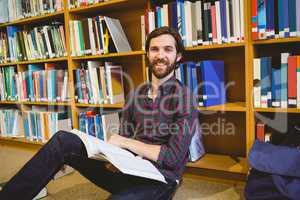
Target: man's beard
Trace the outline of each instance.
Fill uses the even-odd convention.
[[[169,75],[174,70],[176,66],[176,62],[174,60],[174,62],[170,64],[171,63],[167,60],[163,59],[156,59],[151,62],[149,60],[149,66],[152,72],[156,78],[161,79]],[[156,68],[158,64],[162,64],[166,66],[166,68],[161,72]]]

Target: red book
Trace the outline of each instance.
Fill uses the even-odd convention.
[[[289,56],[288,59],[288,106],[291,107],[296,107],[297,103],[297,71],[296,73],[297,67],[297,56]]]
[[[256,137],[259,141],[264,142],[265,140],[265,124],[264,124],[260,122],[256,124]]]
[[[215,5],[212,5],[211,8],[212,28],[212,34],[213,42],[216,43],[217,41],[217,35],[216,20],[216,9]]]
[[[251,17],[252,33],[252,38],[253,40],[257,40],[258,38],[258,32],[257,21],[258,23],[257,14],[257,0],[253,0],[251,1],[252,3],[252,7],[251,11],[252,19]]]

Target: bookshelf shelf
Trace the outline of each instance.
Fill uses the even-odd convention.
[[[211,154],[205,154],[205,156],[198,161],[194,163],[190,162],[187,165],[188,168],[196,168],[211,169],[221,171],[230,172],[234,173],[247,174],[248,170],[248,168],[247,159],[243,157],[236,157],[236,158],[225,155]]]
[[[74,14],[82,14],[86,13],[95,12],[99,11],[99,9],[106,9],[111,11],[111,9],[131,7],[132,6],[136,7],[137,5],[141,5],[145,4],[145,2],[140,0],[109,0],[111,1],[103,2],[83,7],[69,9],[69,13]]]
[[[189,47],[186,48],[186,51],[196,51],[201,50],[214,49],[229,48],[237,47],[241,47],[245,46],[245,44],[243,41],[242,43],[238,43],[224,44],[216,45],[218,44],[210,45],[205,45],[201,46]]]
[[[0,105],[3,104],[20,104],[20,102],[18,101],[0,101]]]
[[[23,101],[23,102],[21,101],[20,103],[24,105],[42,105],[57,106],[69,106],[72,104],[69,102],[32,102],[28,101],[28,102]]]
[[[243,112],[247,111],[246,103],[244,102],[235,102],[233,103],[228,103],[221,105],[206,107],[198,107],[198,110],[205,111],[226,111],[239,112]]]
[[[145,52],[143,51],[133,51],[131,52],[115,53],[104,54],[102,55],[85,56],[76,57],[72,57],[73,60],[86,60],[97,59],[106,58],[121,57],[136,56],[140,56],[145,54]]]
[[[123,108],[124,106],[124,104],[88,104],[76,103],[75,106],[80,107],[92,107],[107,108]]]
[[[49,19],[62,18],[63,18],[64,12],[66,11],[59,11],[57,12],[51,13],[38,16],[37,16],[26,18],[21,19],[11,22],[0,24],[0,28],[6,27],[7,26],[18,25],[22,25],[29,24],[34,22],[35,23],[43,21],[48,21]]]
[[[37,141],[31,141],[24,138],[7,137],[0,136],[0,141],[12,143],[16,143],[29,144],[38,146],[42,146],[44,143]]]
[[[35,60],[21,61],[17,62],[7,63],[0,64],[0,67],[2,67],[14,65],[24,65],[28,64],[41,63],[58,62],[67,61],[67,57],[58,57],[60,58],[55,58],[43,59]]]
[[[281,38],[275,39],[261,40],[253,41],[253,45],[264,45],[269,44],[284,43],[299,42],[300,42],[300,38],[298,37],[294,37],[292,38]]]
[[[300,113],[300,109],[298,108],[254,108],[254,111],[257,112],[279,112],[294,113]]]

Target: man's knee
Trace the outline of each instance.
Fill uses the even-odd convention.
[[[61,131],[56,132],[51,139],[58,143],[65,151],[77,151],[75,152],[82,150],[83,144],[80,138],[76,135],[72,133],[60,130]]]

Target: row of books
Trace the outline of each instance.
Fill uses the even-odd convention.
[[[25,138],[32,141],[39,141],[44,142],[48,140],[53,135],[60,130],[70,131],[72,128],[70,115],[66,112],[52,111],[53,112],[45,111],[21,111],[13,109],[4,109],[0,111],[0,120],[1,118],[0,129],[1,133],[0,134],[3,137],[16,137]]]
[[[269,57],[255,58],[253,66],[254,84],[253,93],[254,107],[259,107],[266,108],[270,107],[281,108],[295,107],[300,108],[300,56],[292,55],[288,53],[281,53],[280,57]]]
[[[79,69],[74,70],[75,84],[75,98],[77,102],[82,103],[90,103],[94,104],[101,103],[111,103],[109,104],[123,103],[125,102],[123,80],[123,76],[122,66],[118,65],[108,62],[103,63],[96,61],[87,61],[87,63],[83,63]]]
[[[64,27],[62,24],[54,22],[50,25],[48,25],[22,30],[18,27],[14,26],[7,26],[7,32],[0,32],[0,62],[2,63],[29,60],[42,59],[58,57],[66,56],[66,49]]]
[[[199,106],[206,106],[221,105],[226,103],[226,92],[224,72],[224,61],[216,60],[204,60],[206,61],[196,62],[191,61],[180,64],[179,68],[176,69],[175,74],[176,78],[186,85],[193,93],[197,98]]]
[[[71,20],[69,23],[70,30],[71,52],[72,56],[94,55],[99,54],[103,54],[117,52],[127,52],[132,50],[126,36],[118,19],[115,19],[104,16],[97,16],[92,18],[87,18],[79,20]]]
[[[120,123],[119,114],[116,112],[108,112],[99,114],[95,112],[91,111],[86,111],[88,112],[81,112],[78,114],[79,130],[83,132],[96,137],[102,140],[107,141],[112,134],[117,134],[119,133],[119,129]]]
[[[64,0],[1,0],[0,3],[0,23],[11,22],[20,19],[25,18],[42,15],[45,14],[63,10],[64,6]]]
[[[95,4],[102,2],[106,2],[111,0],[68,0],[68,4],[70,9],[73,8],[84,7]]]
[[[299,14],[300,6],[300,0],[251,0],[252,6],[252,36],[253,40],[260,39],[280,38],[295,37],[300,37],[300,12]]]
[[[176,0],[178,1],[173,1],[167,4],[160,5],[156,5],[153,11],[146,11],[145,15],[141,17],[142,29],[142,34],[146,35],[156,27],[169,26],[179,31],[183,39],[185,46],[189,47],[190,46],[203,45],[218,44],[234,42],[240,42],[244,40],[244,0],[230,0],[208,1],[200,0],[196,1],[192,1]],[[145,35],[142,35],[142,39],[144,39]]]
[[[43,70],[43,66],[35,64],[30,64],[27,71],[21,72],[16,72],[14,67],[3,67],[0,72],[0,97],[1,101],[18,101],[57,102],[62,102],[69,101],[68,84],[68,75],[67,70],[59,69],[48,68],[47,70]]]

